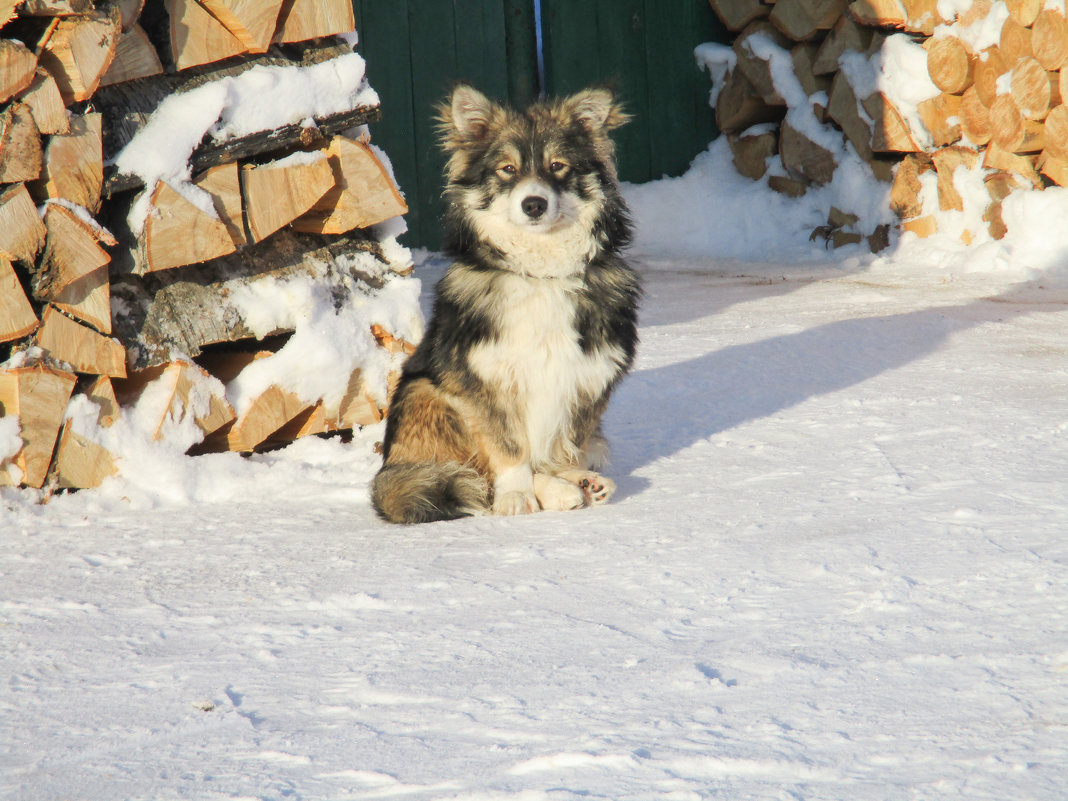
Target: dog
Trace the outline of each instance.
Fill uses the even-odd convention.
[[[423,339],[405,364],[390,407],[383,446],[383,465],[371,484],[373,508],[388,522],[418,523],[483,514],[517,515],[543,510],[568,510],[607,502],[615,483],[599,474],[608,454],[600,420],[614,388],[631,367],[638,343],[637,314],[641,290],[639,275],[620,256],[632,236],[629,212],[620,193],[610,131],[629,119],[610,91],[594,87],[563,99],[536,102],[522,112],[495,103],[471,86],[458,85],[439,109],[439,134],[448,159],[445,170],[445,252],[454,260],[437,285],[432,314]]]

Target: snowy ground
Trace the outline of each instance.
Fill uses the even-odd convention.
[[[1055,799],[1068,782],[1068,293],[981,275],[948,275],[895,258],[853,259],[798,267],[695,258],[647,262],[640,359],[607,415],[619,495],[603,509],[397,528],[376,521],[366,499],[381,427],[365,430],[350,444],[313,438],[265,456],[164,457],[104,487],[38,504],[8,489],[0,498],[0,793],[3,799],[702,799]],[[421,267],[428,282],[440,266]]]

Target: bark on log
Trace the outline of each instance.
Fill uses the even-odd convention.
[[[34,264],[38,253],[44,245],[46,231],[34,204],[24,184],[19,183],[5,188],[0,193],[0,251],[6,252],[27,266]]]
[[[0,403],[4,416],[17,416],[24,445],[11,461],[21,472],[21,480],[12,482],[9,472],[0,470],[0,484],[20,483],[26,486],[40,488],[44,484],[66,408],[76,382],[76,377],[68,372],[39,365],[39,366],[0,370]]]
[[[20,339],[34,332],[40,324],[10,261],[0,253],[0,343]]]
[[[126,376],[125,351],[120,343],[70,319],[50,304],[45,308],[41,326],[34,338],[33,342],[55,361],[69,364],[75,372],[116,377]]]
[[[19,102],[13,102],[0,115],[0,183],[14,183],[34,180],[40,175],[42,162],[42,148],[40,134],[29,107]]]

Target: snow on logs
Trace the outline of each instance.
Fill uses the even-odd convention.
[[[938,212],[980,204],[986,232],[994,239],[1005,235],[1000,204],[1011,191],[1068,185],[1068,28],[1062,4],[1032,0],[977,0],[948,4],[927,0],[855,0],[848,2],[709,0],[712,8],[735,37],[731,48],[705,44],[696,56],[713,73],[716,122],[726,135],[739,173],[758,180],[770,170],[769,186],[795,196],[832,180],[844,151],[837,150],[834,134],[870,165],[875,177],[892,181],[891,206],[906,229],[925,237],[939,228]],[[833,224],[816,229],[831,241],[844,241]],[[965,227],[958,234],[968,243],[980,232]],[[954,13],[948,20],[939,13],[939,6]]]
[[[408,253],[393,238],[396,226],[371,229],[408,211],[383,154],[370,144],[366,124],[378,119],[378,100],[346,35],[354,29],[351,0],[24,0],[0,4],[0,418],[16,418],[21,448],[0,450],[0,485],[72,488],[95,486],[113,473],[131,432],[193,452],[272,448],[301,436],[345,430],[382,420],[400,363],[419,334],[417,298]],[[266,93],[284,99],[270,115],[250,102]]]

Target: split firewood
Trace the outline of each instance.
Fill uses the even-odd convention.
[[[980,101],[989,108],[998,96],[997,80],[1010,69],[997,46],[992,46],[983,50],[974,61],[973,68],[973,82]]]
[[[226,435],[227,445],[230,450],[244,452],[252,451],[267,441],[272,434],[311,410],[314,405],[304,401],[291,391],[273,385],[253,400],[249,408],[239,415]]]
[[[932,160],[935,167],[937,178],[937,190],[940,210],[945,211],[950,210],[963,211],[963,200],[954,183],[954,176],[958,168],[962,166],[967,169],[973,169],[978,159],[978,153],[968,148],[962,147],[948,147],[939,150],[932,154]]]
[[[109,428],[119,419],[121,412],[120,406],[111,377],[105,376],[100,376],[95,379],[85,388],[83,393],[99,407],[99,411],[96,423],[103,428]]]
[[[1062,104],[1052,109],[1047,116],[1045,121],[1046,143],[1046,149],[1051,157],[1063,160],[1068,159],[1068,105]]]
[[[115,457],[107,448],[75,430],[74,421],[67,419],[59,436],[59,440],[52,469],[57,487],[69,489],[88,489],[100,486],[104,480],[118,472]]]
[[[814,37],[821,31],[829,30],[842,15],[850,0],[778,0],[773,7],[769,19],[777,28],[794,41],[804,41]]]
[[[39,202],[49,199],[62,199],[93,212],[99,210],[103,177],[102,146],[102,122],[100,113],[91,113],[75,117],[71,120],[69,133],[53,135],[45,148],[40,178],[27,184],[31,195]]]
[[[803,182],[796,179],[785,176],[770,176],[768,179],[768,186],[774,191],[785,196],[792,198],[797,198],[803,196],[807,191],[807,185]]]
[[[937,147],[953,144],[961,138],[962,129],[961,124],[961,112],[962,100],[961,96],[943,92],[935,97],[921,102],[917,105],[917,111],[922,123],[930,135],[933,144]]]
[[[759,21],[751,24],[738,36],[732,46],[737,58],[737,69],[744,73],[757,93],[769,106],[785,106],[785,101],[778,92],[774,84],[769,61],[757,56],[750,41],[753,37],[761,37],[767,39],[784,50],[789,50],[790,42],[777,28],[765,21]]]
[[[832,180],[836,166],[835,157],[831,152],[814,142],[785,121],[780,128],[779,153],[783,166],[792,177],[810,184],[824,185]]]
[[[50,305],[45,308],[40,328],[34,338],[34,343],[53,359],[70,365],[75,372],[116,377],[126,376],[125,351],[121,343],[72,320],[54,307]]]
[[[278,23],[279,15],[283,5],[283,0],[200,0],[201,4],[217,19],[245,46],[250,53],[265,53],[270,45]]]
[[[32,81],[19,97],[20,101],[28,106],[41,135],[64,134],[69,131],[69,117],[55,80],[47,70],[38,68]]]
[[[120,10],[122,26],[124,32],[130,30],[137,21],[145,5],[145,0],[111,0],[117,5]]]
[[[179,421],[191,417],[205,436],[212,434],[235,419],[234,411],[226,398],[222,387],[204,368],[186,360],[179,360],[155,367],[132,372],[126,378],[116,382],[116,396],[125,407],[137,404],[139,419],[147,421],[153,439],[157,441],[165,438],[168,421]],[[146,390],[151,384],[152,394],[146,394]]]
[[[739,135],[728,134],[728,143],[732,153],[732,161],[739,174],[754,180],[758,180],[763,177],[767,170],[767,159],[778,153],[778,134],[773,130],[757,133],[751,133]]]
[[[770,10],[769,5],[757,0],[709,0],[712,9],[727,28],[733,32],[740,31],[752,21],[767,16]]]
[[[839,57],[847,51],[866,52],[872,41],[873,33],[871,29],[861,26],[850,15],[841,16],[818,49],[812,70],[819,75],[827,75],[837,72],[839,68]]]
[[[45,227],[24,184],[19,183],[5,188],[0,193],[0,251],[5,252],[27,265],[33,265],[45,241]]]
[[[6,342],[23,338],[37,329],[39,322],[11,263],[4,255],[0,254],[0,342]]]
[[[259,242],[311,209],[334,185],[334,178],[330,163],[325,154],[318,153],[301,153],[263,165],[244,165],[241,170],[242,193],[251,242]]]
[[[157,51],[140,25],[135,24],[122,33],[117,46],[114,58],[110,66],[100,80],[100,87],[160,74],[164,71]]]
[[[16,10],[23,0],[0,0],[0,26],[5,24],[16,16]]]
[[[1021,26],[1028,27],[1032,25],[1043,6],[1045,0],[1004,0],[1006,6],[1008,7],[1010,18]]]
[[[371,328],[371,332],[376,341],[379,346],[384,348],[391,353],[402,353],[408,355],[414,353],[416,349],[415,345],[401,338],[395,336],[379,324],[372,324]]]
[[[849,5],[849,13],[854,19],[862,24],[877,27],[904,28],[907,23],[908,16],[900,0],[856,0]]]
[[[100,247],[99,232],[70,209],[62,205],[49,203],[46,209],[44,219],[46,234],[44,253],[34,272],[32,285],[34,295],[40,299],[57,298],[68,286],[84,279],[92,273],[106,266],[110,261],[110,256]]]
[[[811,96],[819,92],[829,93],[831,81],[829,76],[815,74],[814,66],[818,52],[818,48],[815,44],[801,43],[796,45],[791,49],[790,54],[794,73],[806,95]]]
[[[1041,151],[1045,146],[1045,133],[1043,124],[1039,121],[1027,119],[1018,108],[1010,95],[1000,95],[990,109],[992,125],[992,142],[1005,151],[1015,153],[1032,153]]]
[[[109,6],[84,15],[61,18],[40,56],[40,62],[55,78],[65,104],[87,100],[92,96],[114,57],[122,31],[121,14],[117,7]]]
[[[917,33],[930,37],[937,26],[949,22],[943,18],[938,10],[938,0],[901,0],[906,14],[905,30],[910,33]]]
[[[37,57],[23,43],[10,39],[0,39],[0,103],[4,103],[9,99],[17,95],[29,86],[34,77],[37,66]]]
[[[934,215],[927,215],[904,221],[902,224],[903,231],[911,232],[915,234],[920,238],[925,238],[937,233],[938,228],[937,223],[937,217]]]
[[[757,124],[780,120],[785,114],[785,108],[781,106],[771,106],[762,99],[750,81],[740,69],[733,69],[727,76],[717,98],[715,110],[716,124],[721,131],[732,132],[745,130]]]
[[[235,244],[225,223],[214,214],[189,200],[165,181],[160,181],[151,197],[150,210],[138,239],[134,263],[134,272],[142,275],[148,273],[206,261],[234,252]]]
[[[94,10],[94,4],[92,0],[26,0],[19,11],[21,15],[53,17],[88,14]]]
[[[1018,175],[1025,180],[1034,188],[1039,189],[1043,187],[1042,181],[1035,168],[1035,158],[1013,153],[1003,149],[991,140],[983,152],[983,166],[989,169],[998,170]]]
[[[861,158],[868,162],[873,158],[872,145],[872,130],[867,120],[860,113],[856,96],[844,73],[840,72],[833,78],[827,113],[840,127]]]
[[[871,149],[875,152],[915,152],[921,149],[912,135],[907,123],[887,97],[879,91],[860,101],[862,106],[872,122]]]
[[[960,113],[959,111],[961,132],[965,138],[974,145],[981,146],[990,141],[993,131],[993,127],[988,107],[981,102],[974,84],[966,90],[961,97]]]
[[[40,175],[42,162],[42,150],[41,139],[36,123],[28,106],[18,101],[8,105],[0,114],[0,183],[11,183],[35,180]]]
[[[384,166],[367,144],[337,135],[332,141],[326,153],[333,176],[333,185],[312,207],[310,211],[293,222],[294,230],[328,234],[340,234],[356,228],[364,228],[406,213],[408,209]]]
[[[325,413],[329,430],[351,429],[360,426],[371,425],[380,421],[383,417],[383,411],[368,392],[360,370],[356,369],[351,375],[345,392],[337,408],[326,408]],[[400,376],[393,373],[390,377],[390,397]]]
[[[211,197],[216,214],[225,227],[236,247],[240,247],[249,243],[245,232],[240,182],[239,167],[236,161],[208,169],[194,179],[194,185],[208,193]]]
[[[1010,17],[1004,23],[1001,30],[998,46],[1002,56],[1009,65],[1015,64],[1020,58],[1033,58],[1032,41],[1032,30],[1021,25]]]
[[[248,52],[248,48],[206,9],[195,0],[165,0],[165,6],[170,18],[170,37],[171,51],[176,68],[180,70],[225,59]]]
[[[1063,187],[1068,187],[1068,159],[1055,157],[1048,150],[1041,153],[1038,162],[1038,167],[1041,173],[1057,185]]]
[[[923,208],[920,194],[922,186],[919,176],[935,167],[931,158],[927,153],[906,154],[895,171],[890,193],[890,207],[899,218],[913,218],[922,214]]]
[[[1045,9],[1038,14],[1033,25],[1031,45],[1035,57],[1046,70],[1060,70],[1068,60],[1068,23],[1061,12],[1051,9]]]
[[[974,59],[960,39],[954,36],[943,36],[939,38],[929,39],[926,44],[928,72],[933,83],[944,92],[952,94],[960,94],[971,85],[973,78],[973,65]]]
[[[76,382],[76,376],[71,373],[41,365],[0,370],[0,405],[5,415],[18,417],[23,446],[12,461],[21,473],[21,481],[18,477],[12,482],[9,472],[0,470],[0,483],[19,483],[29,487],[40,488],[44,484],[66,408]]]
[[[54,306],[105,334],[111,334],[110,284],[107,266],[92,271],[81,278],[70,283],[47,298]]]
[[[355,29],[354,12],[351,0],[285,0],[278,17],[278,26],[273,41],[284,43],[300,42],[321,37],[350,32]]]

